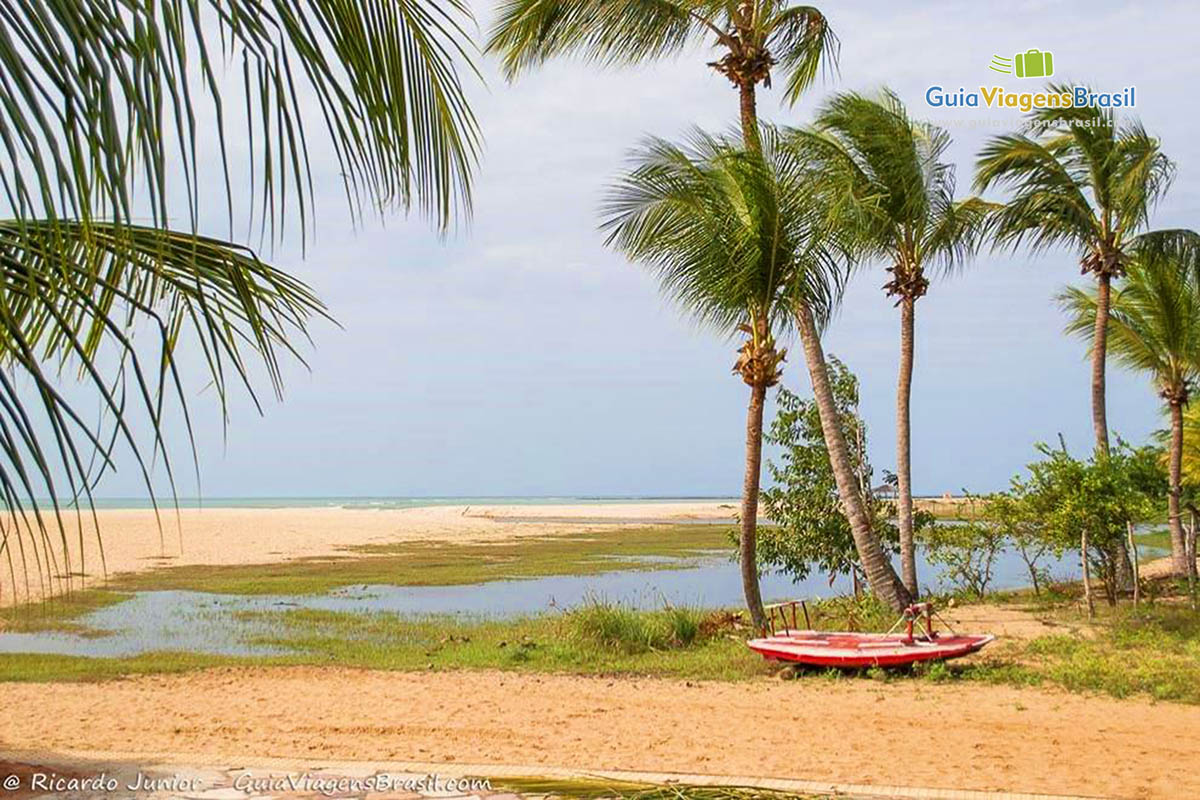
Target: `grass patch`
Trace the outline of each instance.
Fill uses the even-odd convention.
[[[1073,691],[1094,691],[1117,697],[1145,694],[1156,699],[1200,704],[1200,616],[1185,608],[1161,605],[1137,610],[1121,609],[1103,624],[1099,635],[1092,637],[1061,635],[1038,638],[1027,646],[1025,655],[1037,658],[1039,672],[1053,682]]]
[[[621,569],[665,569],[691,566],[691,560],[729,550],[729,525],[663,525],[591,531],[540,537],[525,537],[493,543],[408,542],[352,548],[346,557],[302,559],[273,564],[168,567],[144,573],[116,576],[109,584],[114,590],[129,591],[170,589],[235,594],[318,594],[349,585],[378,584],[414,586],[471,584],[495,580],[561,575],[585,575]],[[676,562],[654,561],[661,558],[682,559]]]
[[[62,682],[99,681],[143,674],[172,674],[219,666],[270,663],[262,658],[254,660],[174,652],[153,652],[126,658],[96,658],[48,654],[6,653],[0,655],[0,680],[18,682]]]
[[[656,650],[676,649],[697,643],[708,616],[703,611],[686,607],[673,607],[651,612],[640,612],[622,604],[614,604],[593,600],[567,612],[563,621],[564,628],[580,643],[604,650],[612,650],[631,655]]]
[[[79,622],[78,618],[93,611],[121,602],[129,597],[128,593],[102,589],[88,589],[38,602],[12,607],[0,608],[0,631],[24,633],[57,632],[72,633],[85,636],[104,636],[106,632],[95,630]]]
[[[1097,605],[1097,619],[1089,623],[1073,598],[1054,606],[1045,592],[1034,609],[1042,616],[1073,628],[1077,632],[1047,635],[1024,642],[1009,642],[999,651],[978,660],[917,665],[910,673],[933,682],[970,681],[1013,686],[1055,685],[1074,692],[1103,694],[1119,698],[1138,696],[1190,704],[1200,704],[1200,614],[1172,601],[1146,604],[1137,609],[1124,605],[1113,607]]]
[[[1155,530],[1135,534],[1134,539],[1136,544],[1141,548],[1147,548],[1164,551],[1169,554],[1171,547],[1170,532],[1165,528],[1160,528]]]
[[[567,613],[501,621],[466,620],[442,617],[411,617],[385,613],[365,614],[303,610],[253,613],[276,630],[274,634],[256,639],[256,643],[288,650],[307,663],[333,663],[379,669],[503,669],[584,674],[637,674],[702,679],[739,680],[770,672],[759,657],[744,647],[744,637],[735,633],[736,618],[726,613],[673,609],[637,611],[597,602]]]

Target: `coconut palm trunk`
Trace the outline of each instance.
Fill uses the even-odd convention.
[[[751,387],[751,397],[747,415],[744,482],[741,503],[739,542],[739,556],[744,596],[754,626],[761,628],[766,622],[761,595],[756,552],[757,536],[757,512],[759,503],[764,409],[767,384],[756,381]],[[761,153],[756,106],[756,96],[754,84],[739,83],[740,121],[744,147]]]
[[[896,410],[897,432],[897,443],[898,521],[902,579],[906,589],[914,597],[919,596],[915,555],[911,477],[911,431],[910,408],[914,355],[915,297],[906,296],[901,299],[901,346]]]
[[[895,572],[873,529],[856,478],[838,416],[819,334],[811,309],[805,304],[798,304],[796,311],[797,328],[800,336],[831,464],[840,497],[862,565],[872,591],[895,611],[900,611],[911,602],[912,597]]]
[[[807,140],[819,162],[818,179],[844,198],[852,211],[844,227],[857,262],[881,261],[892,278],[880,288],[901,311],[900,348],[895,412],[896,438],[897,511],[903,582],[914,598],[919,590],[915,553],[911,469],[911,391],[913,376],[916,302],[928,292],[931,277],[950,274],[966,264],[986,235],[988,216],[994,206],[976,197],[955,201],[955,166],[945,158],[952,141],[944,129],[911,118],[900,99],[887,89],[874,98],[851,92],[834,95],[821,106]]]
[[[747,148],[761,153],[761,141],[759,136],[756,106],[756,92],[754,84],[744,83],[738,85],[739,97],[740,122],[744,143]]]
[[[759,500],[764,410],[767,386],[760,382],[752,386],[746,424],[745,470],[741,504],[739,554],[744,595],[753,624],[758,628],[765,624],[765,616],[760,591],[756,550],[757,515]]]
[[[1096,276],[1098,281],[1095,324],[1093,334],[1091,387],[1092,395],[1092,413],[1096,452],[1105,455],[1110,452],[1106,408],[1106,370],[1108,327],[1111,308],[1111,274],[1102,271]],[[1129,552],[1123,540],[1118,540],[1112,547],[1111,555],[1115,564],[1117,585],[1121,587],[1131,586],[1133,578]]]
[[[1093,334],[1091,390],[1092,394],[1092,417],[1097,452],[1106,455],[1110,452],[1106,414],[1106,374],[1107,332],[1111,301],[1111,277],[1102,271],[1097,277],[1098,285],[1095,322]]]
[[[1183,439],[1183,403],[1176,398],[1171,398],[1170,407],[1171,427],[1170,431],[1168,479],[1168,519],[1171,542],[1173,569],[1177,574],[1184,575],[1189,574],[1188,549],[1182,522],[1180,505]]]

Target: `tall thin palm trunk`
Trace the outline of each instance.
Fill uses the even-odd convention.
[[[762,602],[758,577],[756,551],[756,531],[759,500],[764,408],[767,386],[759,383],[751,387],[751,397],[748,409],[746,427],[745,469],[741,508],[739,553],[744,595],[754,625],[759,628],[765,624],[765,615]]]
[[[1097,277],[1098,285],[1095,322],[1093,332],[1091,391],[1092,395],[1092,413],[1096,453],[1106,456],[1110,453],[1106,408],[1106,367],[1108,323],[1111,305],[1111,276],[1102,271]],[[1123,540],[1118,540],[1112,547],[1111,555],[1115,565],[1117,587],[1129,587],[1133,580],[1130,556]]]
[[[756,107],[756,91],[753,83],[742,83],[737,86],[739,90],[740,122],[745,148],[761,152],[761,142],[759,134]]]
[[[1107,349],[1107,325],[1110,312],[1111,298],[1111,277],[1103,272],[1098,275],[1098,286],[1095,323],[1093,335],[1091,388],[1092,394],[1092,417],[1097,452],[1106,456],[1109,452],[1109,441],[1106,414],[1106,377],[1105,373]]]
[[[1189,571],[1188,550],[1182,523],[1180,503],[1181,489],[1181,475],[1183,440],[1183,403],[1172,399],[1170,406],[1171,429],[1169,451],[1168,521],[1171,541],[1173,570],[1180,575],[1187,575]]]
[[[766,621],[761,596],[756,558],[757,512],[759,502],[763,425],[766,385],[757,383],[751,387],[751,398],[747,416],[744,483],[741,503],[739,553],[743,590],[748,610],[755,627],[763,627]],[[739,84],[740,120],[744,147],[761,152],[756,107],[756,96],[754,84]]]
[[[829,380],[828,372],[818,330],[810,308],[804,304],[798,304],[796,318],[824,436],[839,494],[863,568],[873,592],[896,611],[902,610],[912,600],[911,596],[895,572],[873,528],[857,483]]]
[[[916,567],[913,525],[913,509],[911,479],[911,432],[910,407],[914,352],[915,298],[905,295],[901,301],[901,346],[897,398],[897,450],[898,520],[902,579],[906,589],[915,599],[919,594]]]

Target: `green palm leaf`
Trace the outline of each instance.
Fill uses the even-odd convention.
[[[737,141],[695,132],[682,147],[661,139],[649,139],[631,156],[631,169],[611,188],[602,207],[603,227],[608,233],[607,243],[634,260],[646,264],[657,276],[664,293],[699,321],[731,335],[739,324],[765,319],[775,326],[787,327],[794,317],[794,303],[803,299],[821,321],[831,318],[848,275],[846,249],[831,219],[810,161],[777,129],[762,127],[763,156],[742,149]]]
[[[190,225],[195,227],[201,180],[212,181],[212,165],[200,165],[196,142],[202,133],[219,142],[227,205],[247,190],[261,198],[260,223],[274,234],[289,207],[305,221],[312,212],[306,105],[319,107],[351,199],[416,204],[442,225],[470,201],[469,181],[478,146],[478,133],[461,85],[457,64],[469,63],[468,12],[460,0],[168,0],[156,3],[68,0],[29,0],[0,8],[0,183],[16,218],[130,221],[146,214],[156,228],[168,225],[173,180],[183,180]],[[230,174],[226,156],[231,134],[245,138],[252,163],[248,181]],[[247,124],[242,131],[229,128],[229,103],[239,103]]]
[[[160,457],[173,490],[175,478],[161,428],[172,403],[181,412],[191,439],[187,394],[174,355],[181,340],[188,340],[203,353],[214,389],[223,407],[232,381],[253,392],[247,355],[262,363],[276,392],[280,389],[279,354],[297,355],[294,341],[314,315],[324,315],[324,308],[304,285],[259,260],[251,251],[218,240],[146,227],[59,222],[0,222],[0,494],[9,522],[0,527],[0,549],[8,559],[13,592],[30,585],[31,569],[43,590],[68,582],[71,571],[84,572],[82,540],[77,564],[72,564],[63,507],[90,508],[92,489],[122,449],[130,453],[153,497],[152,463]],[[99,406],[99,415],[85,413],[77,396],[83,395]],[[78,386],[66,393],[60,386],[64,374],[73,375]],[[149,336],[157,345],[150,352],[134,343]],[[25,580],[15,579],[18,562]]]
[[[1024,243],[1039,251],[1058,246],[1070,247],[1085,257],[1103,250],[1121,259],[1147,221],[1151,210],[1168,189],[1174,174],[1174,164],[1163,154],[1158,143],[1135,119],[1118,122],[1110,110],[1096,107],[1039,108],[1028,115],[1026,133],[995,137],[985,145],[977,161],[976,188],[981,191],[996,187],[1009,189],[1011,198],[993,219],[997,245],[1016,247]],[[1050,91],[1058,93],[1070,92],[1072,87],[1052,84]]]
[[[352,210],[416,207],[442,228],[470,208],[470,183],[479,148],[479,132],[466,100],[460,69],[472,72],[468,9],[458,0],[176,0],[137,4],[119,0],[29,0],[0,5],[0,187],[12,218],[0,221],[0,498],[8,519],[0,520],[0,546],[12,583],[0,593],[58,592],[83,568],[83,520],[96,482],[124,456],[132,459],[153,499],[155,469],[163,470],[174,494],[175,478],[164,432],[169,416],[180,413],[192,440],[188,399],[192,377],[180,374],[179,348],[199,354],[205,380],[225,411],[229,392],[240,385],[258,405],[254,384],[261,373],[279,395],[282,358],[294,356],[311,320],[326,313],[309,289],[240,245],[198,234],[204,186],[221,185],[231,238],[240,198],[247,198],[251,229],[274,239],[294,213],[305,232],[314,216],[309,144],[314,122],[331,141]],[[248,170],[233,172],[234,150],[248,155]],[[67,538],[70,530],[78,537],[78,557]],[[245,124],[232,125],[230,108]]]
[[[553,58],[572,54],[603,65],[635,64],[677,54],[690,45],[706,40],[724,50],[753,60],[761,58],[767,73],[754,79],[770,85],[769,69],[777,64],[786,78],[785,101],[793,104],[824,68],[835,63],[839,44],[825,16],[813,6],[790,6],[777,0],[762,0],[740,4],[703,0],[503,0],[485,49],[502,56],[505,73],[510,79]]]
[[[861,257],[884,259],[918,275],[929,265],[949,271],[962,265],[976,251],[986,232],[986,223],[995,206],[978,198],[955,200],[956,183],[953,165],[943,159],[951,140],[943,128],[911,119],[897,95],[885,89],[877,98],[853,93],[837,94],[822,105],[813,128],[794,133],[822,164],[822,180],[857,206],[858,221],[847,220],[846,228],[852,231]]]
[[[1148,375],[1165,397],[1187,392],[1200,374],[1200,286],[1193,275],[1177,262],[1159,258],[1139,258],[1129,265],[1126,276],[1113,291],[1108,334],[1108,355],[1128,369]],[[1097,298],[1095,288],[1068,287],[1059,294],[1058,301],[1068,316],[1067,332],[1090,342],[1095,322]]]

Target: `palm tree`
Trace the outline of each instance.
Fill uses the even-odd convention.
[[[1063,245],[1078,252],[1083,273],[1093,275],[1098,285],[1092,336],[1092,412],[1096,451],[1109,452],[1105,396],[1105,362],[1112,281],[1122,275],[1135,250],[1163,239],[1169,232],[1145,233],[1150,211],[1167,190],[1174,174],[1174,164],[1161,152],[1158,140],[1148,134],[1137,120],[1117,121],[1111,109],[1087,106],[1037,109],[1029,114],[1026,132],[992,138],[978,158],[975,186],[979,192],[997,186],[1012,189],[1012,198],[996,212],[994,234],[997,245],[1015,247],[1027,242],[1035,252]],[[1052,93],[1062,94],[1072,91],[1069,86],[1050,86]]]
[[[1200,286],[1194,274],[1172,259],[1152,256],[1135,258],[1127,264],[1124,277],[1113,291],[1110,310],[1109,353],[1123,366],[1150,375],[1166,406],[1170,422],[1168,453],[1168,517],[1174,569],[1183,575],[1188,568],[1180,504],[1182,461],[1185,445],[1184,414],[1200,372]],[[1059,301],[1069,315],[1068,332],[1086,338],[1090,336],[1097,306],[1100,302],[1098,290],[1085,291],[1071,286],[1060,294]]]
[[[758,84],[770,87],[772,69],[778,66],[785,79],[785,100],[793,104],[816,77],[822,66],[836,60],[837,40],[823,14],[813,6],[791,6],[778,0],[750,0],[699,5],[681,0],[503,0],[485,50],[502,56],[504,72],[509,79],[554,57],[574,54],[602,64],[636,64],[673,55],[698,42],[709,41],[724,53],[708,65],[727,77],[738,91],[741,135],[749,148],[760,149],[756,94]],[[755,513],[760,476],[757,472],[744,480],[741,545],[743,570],[756,570],[755,561],[744,557],[753,550],[757,520]],[[748,420],[747,465],[760,462],[762,425]],[[747,582],[746,593],[749,607],[757,622],[762,613],[755,571],[752,589]],[[755,320],[746,320],[755,354],[767,344]],[[747,366],[755,363],[751,354]]]
[[[1183,416],[1184,436],[1184,445],[1181,460],[1182,479],[1185,485],[1196,487],[1200,487],[1200,404],[1189,404],[1184,410]]]
[[[503,0],[485,50],[502,55],[505,74],[511,78],[556,56],[575,54],[602,64],[634,64],[665,58],[703,40],[718,48],[723,55],[707,65],[727,77],[738,91],[742,139],[755,148],[758,140],[756,89],[759,84],[770,88],[772,69],[778,67],[785,79],[785,101],[794,103],[823,67],[836,58],[837,41],[824,15],[813,6],[793,6],[778,0],[728,0],[706,4],[672,0]]]
[[[981,237],[990,205],[977,198],[955,201],[955,166],[943,160],[951,139],[945,131],[930,124],[911,120],[897,95],[885,90],[877,100],[852,93],[835,95],[820,108],[810,139],[818,159],[824,164],[823,178],[848,190],[852,197],[866,200],[861,213],[862,227],[857,233],[858,256],[886,262],[892,279],[883,287],[888,297],[895,297],[901,312],[899,379],[896,405],[898,508],[902,580],[911,595],[918,594],[913,526],[910,405],[914,354],[915,306],[928,289],[930,268],[944,273],[960,266],[972,255]]]
[[[814,169],[793,137],[765,126],[756,137],[762,149],[744,149],[738,141],[696,133],[684,148],[655,138],[634,154],[632,168],[612,189],[602,211],[609,244],[655,271],[665,293],[700,320],[721,331],[746,335],[735,370],[752,389],[747,421],[746,471],[740,547],[746,600],[757,624],[763,621],[756,572],[754,521],[757,513],[763,405],[767,387],[778,381],[784,353],[775,346],[775,333],[795,324],[800,332],[838,487],[862,562],[874,592],[900,609],[909,599],[871,527],[840,425],[818,333],[835,310],[846,275],[844,252]]]
[[[457,0],[396,3],[391,0],[189,0],[183,3],[66,3],[25,0],[0,10],[0,179],[10,218],[0,220],[0,497],[7,515],[0,523],[0,540],[15,595],[21,570],[26,593],[63,587],[84,565],[71,563],[70,530],[82,540],[83,526],[68,522],[68,507],[90,509],[93,487],[123,449],[130,452],[153,497],[153,464],[162,463],[173,493],[174,479],[164,435],[166,416],[182,413],[191,439],[188,376],[180,374],[176,354],[181,343],[198,352],[223,412],[230,384],[251,387],[260,371],[279,394],[282,356],[296,354],[297,338],[325,309],[306,286],[267,264],[233,238],[234,218],[247,212],[261,239],[275,240],[292,214],[306,231],[314,210],[309,155],[313,112],[319,110],[353,209],[415,204],[441,228],[466,209],[479,136],[457,73],[466,60],[468,12]],[[201,217],[214,210],[228,218],[228,238],[200,234]],[[215,183],[226,208],[206,209],[202,197]],[[232,150],[249,156],[249,171],[234,171]],[[245,128],[228,122],[231,107],[245,116]],[[101,414],[84,413],[94,400]]]

